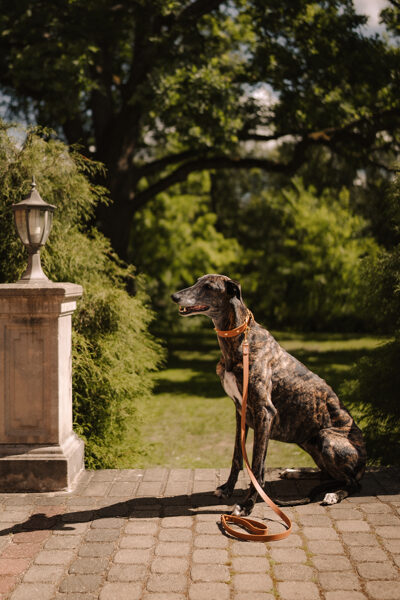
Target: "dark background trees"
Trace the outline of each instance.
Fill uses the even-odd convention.
[[[0,1],[0,84],[8,114],[24,114],[41,125],[54,127],[69,144],[80,144],[83,152],[103,162],[107,169],[107,182],[114,204],[98,210],[98,223],[122,258],[128,258],[132,216],[158,194],[185,180],[193,171],[228,169],[233,173],[240,169],[257,168],[285,180],[311,161],[316,165],[309,177],[319,179],[323,170],[326,178],[331,169],[352,181],[358,169],[388,172],[398,149],[398,135],[400,122],[399,65],[398,50],[362,29],[366,18],[355,13],[351,0],[283,0],[197,0],[187,1],[165,0],[60,0],[53,2],[41,0]],[[395,3],[384,15],[388,26],[396,33],[398,9]]]

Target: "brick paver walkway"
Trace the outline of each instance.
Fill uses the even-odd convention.
[[[229,538],[219,528],[219,514],[230,508],[219,504],[211,493],[227,476],[227,470],[192,470],[159,468],[144,470],[107,470],[84,473],[74,493],[22,494],[0,494],[0,596],[1,600],[259,600],[400,600],[400,485],[398,468],[370,471],[365,478],[362,493],[332,507],[323,507],[316,503],[287,510],[294,522],[294,533],[285,540],[269,544],[237,541]],[[278,471],[269,471],[270,491],[280,497],[300,496],[311,483],[278,481]],[[267,506],[258,503],[253,515],[272,519],[270,531],[276,531],[281,527]],[[245,475],[241,474],[239,489],[246,485]]]

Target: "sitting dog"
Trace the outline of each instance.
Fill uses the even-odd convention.
[[[202,277],[191,287],[172,294],[173,301],[179,304],[179,313],[183,316],[203,314],[211,318],[217,331],[233,330],[248,321],[247,337],[250,350],[250,361],[246,431],[251,426],[254,430],[252,470],[260,485],[264,485],[264,467],[269,439],[298,444],[303,449],[309,453],[320,470],[319,476],[329,477],[330,481],[312,491],[309,498],[293,502],[275,502],[282,505],[290,505],[308,502],[319,492],[331,490],[323,499],[323,504],[335,504],[361,487],[359,483],[365,471],[366,453],[362,433],[329,385],[282,348],[270,333],[256,322],[252,314],[243,302],[240,284],[224,275],[209,274]],[[217,336],[222,354],[217,367],[217,373],[228,396],[233,399],[236,409],[236,436],[231,470],[227,482],[216,490],[216,496],[227,498],[232,495],[243,461],[240,439],[240,423],[242,396],[243,360],[242,348],[244,333],[230,337]],[[251,483],[243,502],[235,505],[232,514],[240,516],[250,515],[257,497],[257,492]],[[298,476],[299,470],[287,469],[281,476],[289,478]]]

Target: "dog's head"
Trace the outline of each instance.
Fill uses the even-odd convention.
[[[215,317],[226,311],[232,301],[238,301],[242,302],[241,288],[239,283],[224,275],[212,274],[201,276],[194,285],[188,288],[179,291],[171,295],[172,300],[179,305],[179,313],[183,316],[190,316],[196,314],[205,314],[210,317]]]

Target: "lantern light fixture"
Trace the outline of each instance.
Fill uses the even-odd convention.
[[[56,207],[44,202],[36,188],[35,180],[32,176],[31,190],[27,197],[18,203],[12,205],[15,225],[20,239],[27,249],[28,253],[28,265],[26,269],[18,283],[31,283],[49,280],[42,270],[40,258],[40,249],[47,241],[52,225],[53,214]]]

